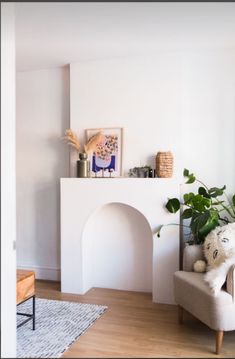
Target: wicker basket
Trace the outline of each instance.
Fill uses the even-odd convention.
[[[156,176],[159,177],[165,178],[170,177],[172,177],[173,173],[173,156],[171,152],[169,151],[167,152],[158,152],[156,156]]]

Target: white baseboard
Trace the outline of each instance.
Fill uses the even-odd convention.
[[[60,281],[61,279],[61,270],[58,268],[49,267],[45,267],[34,265],[29,265],[17,264],[17,269],[31,270],[35,271],[36,280],[37,279],[49,280],[56,281]]]

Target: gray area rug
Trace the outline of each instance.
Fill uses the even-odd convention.
[[[32,320],[17,329],[17,358],[57,358],[61,356],[66,349],[76,340],[103,314],[108,307],[105,306],[70,302],[54,300],[49,300],[36,298],[36,330],[32,331]],[[19,305],[17,309],[19,312],[32,313],[32,301],[31,299],[26,302]],[[25,317],[17,316],[17,324],[26,319]]]

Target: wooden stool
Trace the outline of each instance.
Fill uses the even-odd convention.
[[[17,328],[18,328],[27,322],[32,319],[33,323],[33,330],[35,330],[35,274],[33,271],[21,270],[17,270],[17,306],[22,303],[32,298],[32,314],[22,313],[17,312],[18,315],[24,316],[28,317],[28,318],[17,326]]]

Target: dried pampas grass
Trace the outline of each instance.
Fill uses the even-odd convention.
[[[65,132],[65,136],[62,138],[67,141],[68,144],[77,149],[77,151],[79,151],[81,146],[77,136],[75,132],[70,129],[67,129]]]
[[[92,136],[90,140],[89,140],[87,144],[84,145],[85,152],[87,153],[91,153],[95,151],[96,147],[97,144],[103,142],[105,140],[105,136],[102,132],[98,132],[96,135]]]
[[[105,136],[101,131],[91,137],[87,143],[88,144],[84,144],[84,152],[88,154],[95,152],[96,148],[96,145],[105,141]],[[68,128],[65,132],[65,136],[61,138],[63,139],[70,145],[76,149],[78,151],[80,151],[81,147],[79,140],[76,134],[73,130],[69,129]]]

